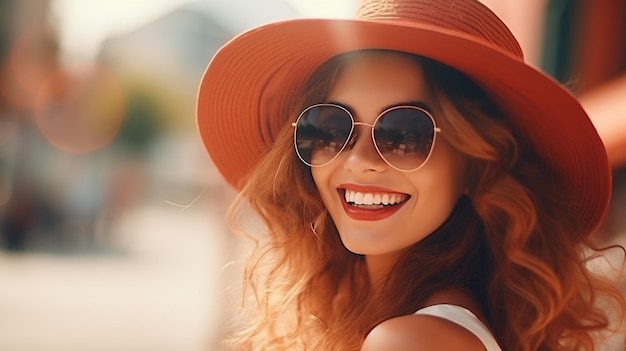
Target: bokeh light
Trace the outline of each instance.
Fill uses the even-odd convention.
[[[102,67],[94,65],[71,71],[59,69],[48,76],[42,83],[37,92],[35,114],[36,123],[42,135],[53,145],[63,151],[73,153],[88,153],[99,149],[110,143],[115,137],[121,126],[125,111],[123,94],[115,76]]]

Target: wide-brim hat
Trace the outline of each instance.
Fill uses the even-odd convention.
[[[242,179],[251,172],[264,153],[268,151],[281,128],[296,119],[293,110],[307,80],[322,63],[339,54],[362,49],[382,49],[403,51],[431,58],[465,73],[485,89],[499,107],[509,118],[518,133],[529,140],[551,176],[563,185],[583,226],[580,231],[591,231],[600,223],[607,209],[610,195],[611,175],[604,146],[586,113],[573,95],[553,79],[525,63],[519,44],[498,17],[477,0],[364,0],[354,19],[297,19],[268,24],[245,32],[224,45],[213,57],[201,81],[197,103],[197,121],[200,134],[214,164],[229,184],[240,190]]]

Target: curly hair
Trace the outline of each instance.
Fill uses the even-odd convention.
[[[607,306],[617,313],[616,320],[623,319],[625,301],[616,286],[607,278],[588,268],[590,253],[600,253],[588,235],[577,230],[579,220],[568,207],[567,194],[555,177],[550,175],[530,145],[517,135],[503,114],[480,87],[462,73],[432,60],[404,53],[395,53],[412,57],[423,68],[426,83],[435,97],[436,118],[451,145],[468,158],[466,173],[470,186],[469,194],[461,198],[448,219],[440,228],[405,252],[381,286],[373,290],[367,274],[363,256],[348,251],[341,243],[338,233],[321,200],[308,167],[301,163],[293,151],[293,128],[287,122],[272,147],[250,175],[230,212],[231,225],[237,231],[238,214],[249,205],[265,224],[266,231],[257,236],[244,233],[256,243],[244,273],[246,314],[242,314],[245,324],[229,339],[241,350],[358,350],[368,332],[381,322],[392,317],[414,313],[433,293],[451,288],[463,288],[477,301],[503,349],[513,351],[550,350],[593,350],[596,334],[609,328],[612,322]],[[335,57],[319,68],[310,80],[293,115],[306,106],[324,101],[328,91],[346,63],[363,51]]]

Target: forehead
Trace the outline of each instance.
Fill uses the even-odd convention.
[[[375,52],[364,52],[353,54],[346,58],[334,82],[329,91],[328,100],[348,105],[357,110],[367,110],[378,109],[383,106],[390,106],[400,102],[413,101],[423,101],[427,103],[430,99],[430,93],[426,84],[421,64],[414,58],[408,55],[398,53],[373,51]]]

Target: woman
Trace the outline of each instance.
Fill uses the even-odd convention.
[[[595,350],[594,338],[623,317],[624,300],[611,282],[587,269],[595,250],[590,235],[605,214],[610,188],[610,173],[603,145],[578,102],[558,84],[525,64],[518,44],[499,18],[477,1],[392,0],[366,0],[354,20],[292,20],[260,27],[235,38],[216,54],[202,80],[198,102],[198,124],[203,141],[222,176],[241,193],[232,215],[249,204],[266,226],[265,234],[253,237],[257,244],[244,273],[250,299],[245,303],[253,312],[233,339],[240,349],[271,350]]]

